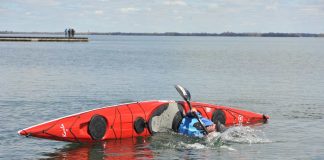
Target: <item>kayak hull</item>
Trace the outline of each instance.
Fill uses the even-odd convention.
[[[79,142],[89,142],[102,141],[112,139],[119,139],[143,136],[149,136],[155,133],[152,129],[151,123],[152,117],[155,116],[157,111],[161,110],[162,107],[170,104],[175,103],[183,108],[183,112],[189,112],[189,106],[183,101],[164,101],[154,100],[152,101],[146,101],[123,104],[112,106],[108,106],[75,114],[49,121],[23,129],[17,133],[24,136],[29,136],[62,141]],[[261,123],[265,123],[269,117],[259,113],[223,106],[216,105],[197,102],[191,102],[192,106],[196,108],[203,116],[214,121],[219,121],[227,126],[238,125],[251,125]]]

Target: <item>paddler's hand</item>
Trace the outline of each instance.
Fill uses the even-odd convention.
[[[194,113],[197,113],[198,112],[196,108],[192,108],[191,111],[187,112],[187,114],[186,115],[190,117],[194,117]]]
[[[214,124],[212,125],[211,125],[207,127],[206,128],[207,132],[210,133],[216,131],[216,125]]]

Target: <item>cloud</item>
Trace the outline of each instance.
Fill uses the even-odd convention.
[[[165,5],[174,6],[187,6],[187,3],[185,1],[181,0],[168,0],[164,2]]]
[[[212,10],[215,9],[219,9],[220,5],[219,7],[219,4],[215,3],[211,3],[213,4],[208,4],[208,8]]]
[[[175,19],[176,20],[180,21],[184,19],[184,17],[182,16],[176,16]]]
[[[274,2],[265,6],[265,9],[270,11],[274,11],[278,9],[278,4],[279,6],[278,2]]]
[[[93,13],[95,13],[95,15],[103,15],[104,12],[101,10],[97,10]]]
[[[145,8],[144,10],[149,12],[152,11],[152,8]]]
[[[299,8],[299,11],[303,13],[305,15],[311,16],[315,16],[324,15],[324,5],[320,6],[322,5],[308,5],[304,6],[300,6]]]
[[[0,5],[0,13],[2,13],[6,12],[6,9],[2,8],[1,7]]]
[[[41,0],[25,0],[25,3],[32,5],[39,6],[58,6],[62,4],[60,1],[56,0],[45,0],[47,1]]]
[[[123,13],[127,13],[136,12],[140,10],[140,9],[132,7],[128,7],[126,8],[120,8],[120,11]]]

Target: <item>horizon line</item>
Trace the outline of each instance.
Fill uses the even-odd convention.
[[[178,32],[174,31],[158,32],[135,32],[117,31],[108,32],[98,31],[81,31],[75,33],[80,33],[84,34],[89,33],[98,33],[102,34],[117,33],[137,34],[166,34],[170,33],[187,34],[221,34],[226,33],[245,34],[265,34],[269,33],[284,34],[324,34],[324,32],[320,33],[308,32],[277,32],[273,31],[267,32],[235,32],[231,31],[217,32]],[[0,30],[0,33],[64,33],[64,31],[16,31]]]

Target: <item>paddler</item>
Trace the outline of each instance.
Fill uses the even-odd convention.
[[[192,110],[188,112],[182,120],[179,126],[178,131],[180,134],[189,135],[187,136],[201,137],[205,136],[207,131],[208,133],[215,132],[224,132],[227,128],[222,124],[218,121],[217,120],[217,124],[213,123],[212,121],[208,119],[203,117],[196,109],[197,108],[192,108]],[[205,126],[206,127],[206,131],[203,128],[199,122],[197,118],[196,119],[194,115],[193,114],[194,111]]]

